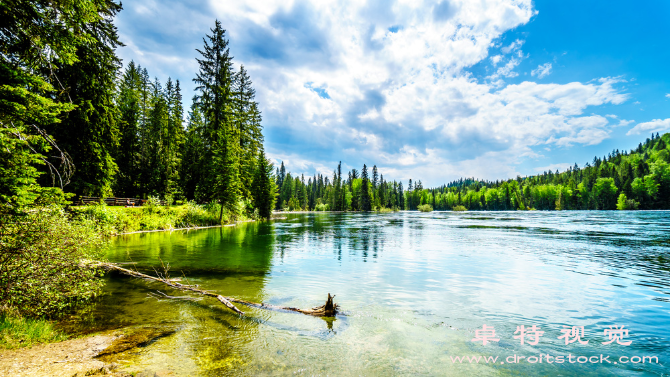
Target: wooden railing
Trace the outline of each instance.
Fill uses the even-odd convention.
[[[106,205],[111,206],[141,206],[147,203],[148,199],[130,198],[123,198],[111,197],[105,198],[86,196],[80,196],[76,204],[78,205],[99,204],[102,200]],[[160,201],[160,205],[164,206],[168,204],[164,201]]]

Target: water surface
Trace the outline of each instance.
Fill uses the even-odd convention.
[[[80,317],[80,327],[91,329],[145,324],[177,327],[178,331],[121,362],[139,369],[170,370],[179,375],[526,375],[660,376],[670,370],[670,212],[588,212],[452,212],[373,214],[294,214],[270,223],[251,223],[203,230],[136,234],[116,238],[107,255],[110,261],[132,263],[138,270],[154,274],[169,263],[169,274],[218,293],[252,301],[307,308],[325,303],[327,293],[334,294],[344,313],[333,320],[240,307],[248,316],[239,317],[209,298],[197,301],[158,300],[149,294],[158,290],[173,295],[185,295],[157,284],[115,275],[109,276],[104,295],[97,306]],[[540,354],[565,355],[565,363],[502,363],[509,355],[536,356]],[[521,344],[513,335],[519,325],[538,326],[544,333],[537,345]],[[603,330],[615,325],[628,328],[631,345],[609,344]],[[559,338],[563,326],[584,326],[585,344],[568,344]],[[471,341],[484,324],[494,327],[499,341],[485,345]],[[612,364],[568,363],[567,356],[608,356]],[[621,356],[657,356],[659,363],[613,364]],[[498,356],[496,363],[453,363],[454,356]]]

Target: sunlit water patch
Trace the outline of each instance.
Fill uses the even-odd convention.
[[[254,223],[204,230],[138,234],[118,237],[107,254],[110,261],[128,263],[143,272],[155,274],[169,264],[169,274],[209,290],[255,302],[307,308],[323,304],[328,293],[334,294],[343,311],[337,318],[328,320],[296,314],[241,307],[248,315],[241,318],[209,298],[193,301],[156,299],[149,293],[166,290],[165,286],[115,275],[109,276],[101,302],[75,320],[77,332],[133,325],[176,327],[176,334],[160,339],[120,362],[138,370],[170,370],[179,375],[588,375],[598,376],[663,375],[668,369],[670,342],[670,212],[453,212],[370,214],[295,214],[271,223]],[[612,362],[623,356],[656,356],[660,363],[616,364],[569,363],[567,355],[593,357],[607,354]],[[537,345],[522,344],[514,336],[519,325],[539,327],[544,333]],[[504,363],[511,354],[526,357],[539,355],[566,356],[565,363]],[[606,344],[605,328],[624,325],[631,345]],[[583,326],[586,344],[572,343],[567,346],[561,337],[563,326]],[[498,340],[485,345],[471,340],[483,325],[494,326]],[[496,363],[454,363],[454,356],[498,357]]]

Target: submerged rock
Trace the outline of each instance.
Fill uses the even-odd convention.
[[[177,331],[174,329],[169,329],[153,327],[142,327],[138,328],[124,329],[124,334],[115,339],[110,345],[96,355],[102,361],[116,359],[112,356],[136,348],[145,346],[159,338],[170,335]]]

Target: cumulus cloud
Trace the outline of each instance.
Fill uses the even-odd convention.
[[[584,113],[587,107],[623,103],[628,97],[619,87],[617,79],[605,78],[586,83],[544,84],[529,81],[507,85],[503,80],[518,76],[516,70],[524,58],[521,39],[500,47],[500,37],[506,32],[528,22],[536,13],[530,0],[454,0],[411,2],[404,0],[391,1],[279,0],[244,2],[229,0],[195,1],[194,7],[171,3],[178,12],[184,12],[192,21],[166,22],[156,14],[158,8],[153,0],[130,6],[132,16],[118,24],[131,51],[123,54],[139,56],[147,65],[162,52],[162,64],[184,67],[191,71],[180,78],[189,82],[195,71],[195,51],[217,17],[228,31],[232,55],[247,68],[254,83],[263,115],[267,149],[270,156],[292,161],[289,170],[310,173],[333,168],[341,160],[345,166],[360,169],[363,163],[378,165],[388,178],[420,178],[427,184],[436,185],[464,175],[495,179],[517,175],[515,166],[525,158],[536,156],[535,147],[564,147],[596,144],[610,136],[608,118]],[[169,34],[152,45],[149,39],[123,32],[124,27],[142,31],[142,11],[159,20],[146,26]],[[488,59],[496,69],[493,74],[480,81],[474,78],[466,69]],[[551,63],[533,69],[532,77],[543,78],[551,72]],[[499,54],[491,56],[493,45],[499,47]],[[182,49],[170,46],[179,43],[188,45]],[[169,31],[174,24],[180,24],[178,30]],[[168,13],[170,7],[159,8]]]
[[[556,172],[554,171],[558,170],[560,173],[566,170],[570,167],[574,165],[574,163],[555,163],[557,164],[552,164],[547,166],[539,167],[534,168],[534,171],[538,173],[542,173],[546,171]]]
[[[665,97],[670,98],[670,93],[669,93],[665,95]]]
[[[640,123],[627,132],[627,135],[636,135],[644,133],[649,133],[664,132],[670,129],[670,118],[666,119],[655,119],[649,122]]]
[[[634,120],[629,120],[621,119],[618,124],[614,125],[614,127],[625,127],[635,122]]]
[[[535,69],[531,71],[531,76],[536,76],[540,79],[541,79],[547,76],[551,73],[552,68],[552,64],[550,63],[546,63],[542,65],[540,65]]]

